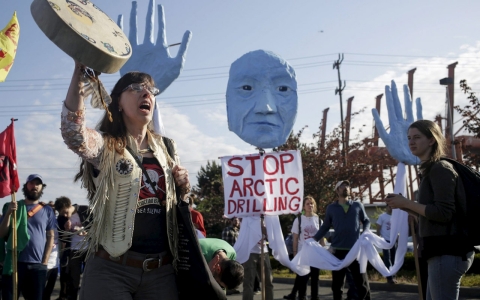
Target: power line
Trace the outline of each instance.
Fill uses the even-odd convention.
[[[17,85],[15,86],[0,86],[0,91],[17,92],[38,92],[38,90],[30,89],[32,90],[16,89],[4,90],[3,88],[8,87],[6,88],[21,87]],[[51,86],[56,86],[60,85],[66,87],[64,88],[48,88],[42,89],[43,91],[54,90],[64,90],[66,91],[68,89],[69,83],[65,83],[63,84],[54,84]],[[202,96],[209,96],[214,94],[195,94],[197,95],[178,96],[168,97],[162,99],[167,99],[191,97]],[[328,80],[326,81],[322,81],[309,83],[301,84],[297,85],[300,86],[318,84],[322,84],[326,83],[335,82],[334,80]],[[30,87],[41,86],[45,86],[43,85],[30,85]],[[217,94],[222,94],[220,93],[214,93]]]
[[[223,93],[209,93],[207,94],[200,94],[188,95],[172,96],[164,98],[158,98],[163,100],[168,99],[172,99],[192,97],[198,97],[225,94]],[[30,89],[31,90],[21,89],[2,89],[6,87],[8,88],[19,87],[21,86],[0,86],[0,91],[9,92],[38,92],[38,90]],[[53,84],[52,86],[62,85],[66,88],[47,88],[41,90],[43,91],[49,91],[62,90],[66,91],[68,87],[69,83],[63,84]],[[299,84],[298,86],[304,86],[309,85],[322,84],[336,82],[335,80],[328,80],[330,81],[315,82],[303,84]],[[381,82],[383,83],[384,81],[350,79],[346,79],[346,81],[353,82]],[[419,82],[414,85],[422,85],[426,84],[431,85],[438,85],[438,83],[427,83]],[[44,86],[42,85],[31,85],[31,87],[38,86]],[[181,80],[177,80],[177,82],[181,82]],[[210,79],[208,78],[201,78],[204,79]],[[10,107],[8,106],[2,106],[5,107]],[[10,106],[13,107],[15,106]]]
[[[159,106],[162,108],[173,107],[171,108],[185,107],[202,106],[206,105],[223,104],[226,102],[225,98],[213,98],[215,99],[196,100],[186,101],[175,103],[167,103],[165,104],[171,104],[166,106],[164,105]],[[60,109],[50,109],[48,110],[38,110],[32,111],[18,110],[0,111],[0,117],[11,117],[12,112],[17,116],[44,115],[56,115],[60,113]],[[301,94],[307,94],[329,92],[333,92],[336,90],[332,87],[325,87],[327,88],[310,89],[298,93]],[[361,88],[349,87],[346,91],[358,91],[371,92],[382,90],[379,88]],[[416,92],[428,91],[429,94],[444,94],[444,91],[426,90],[416,89]],[[103,113],[103,110],[93,110],[89,111],[89,114],[95,113]],[[16,106],[19,107],[25,107],[23,106]]]
[[[362,63],[369,64],[381,64],[392,65],[396,66],[400,64],[405,64],[403,63],[396,62],[392,62],[372,61],[365,61],[357,60],[359,61],[352,60],[348,60],[348,62],[352,64],[355,63],[364,64]],[[440,66],[445,67],[445,64],[441,63],[429,63],[421,64],[415,63],[411,63],[409,64],[413,64],[416,66]],[[479,64],[473,64],[469,63],[468,65],[479,66]]]
[[[377,63],[373,64],[363,63],[355,63],[345,62],[346,65],[358,66],[373,67],[407,67],[406,65],[402,66],[400,66],[397,64],[381,64]],[[439,69],[445,69],[445,66],[443,65],[432,66],[430,65],[423,65],[415,64],[415,66],[425,66],[430,68]],[[471,68],[475,67],[469,64],[468,63],[468,67],[473,67]]]
[[[19,92],[38,91],[33,88],[40,87],[46,87],[41,90],[65,90],[69,85],[68,81],[67,83],[41,84],[29,84],[25,90],[25,85],[4,85],[0,86],[0,91],[12,91]],[[182,76],[178,78],[175,82],[186,82],[204,80],[219,79],[224,78],[228,78],[228,73],[213,73],[211,74],[203,74]],[[326,66],[331,64],[331,62],[318,62],[314,63],[304,64],[295,67],[295,69],[302,69],[315,67],[322,66]],[[111,81],[101,80],[104,85],[117,83],[115,81],[109,82]],[[62,86],[66,88],[47,88],[50,86]],[[6,88],[21,88],[22,89],[3,89]],[[50,79],[43,79],[43,81],[47,81]],[[8,82],[15,82],[15,80],[11,80]],[[35,79],[30,81],[40,81]],[[21,81],[28,81],[27,79]]]
[[[454,57],[442,56],[413,55],[397,54],[388,54],[370,53],[366,53],[344,52],[346,54],[356,56],[393,57],[416,58],[438,58],[449,59],[454,60],[462,58],[479,58],[476,56],[458,56]],[[70,80],[72,77],[59,77],[57,78],[52,78],[46,79],[42,78],[22,79],[12,79],[7,82],[43,81],[48,80]],[[231,66],[216,66],[212,67],[193,68],[191,69],[185,68],[182,72],[191,72],[209,70],[220,69],[224,68],[228,68]],[[323,54],[311,56],[298,57],[286,59],[288,61],[300,60],[307,59],[331,56],[337,55],[339,53],[329,53],[327,54]],[[298,66],[302,66],[310,64],[328,63],[330,65],[332,61],[322,61],[324,62],[309,63],[297,65]],[[114,77],[118,78],[116,75],[102,74],[102,78]],[[184,75],[181,77],[198,76],[205,76],[203,75]],[[212,73],[215,74],[225,74],[223,73]]]
[[[390,57],[400,57],[419,58],[440,58],[457,59],[461,58],[460,56],[456,57],[432,56],[413,55],[393,54],[385,54],[365,53],[358,53],[348,52],[344,52],[344,54],[354,55],[363,56],[371,56]],[[477,56],[469,57],[463,56],[463,58],[478,58]]]
[[[38,167],[32,168],[18,167],[18,170],[47,170],[74,171],[79,170],[78,167],[73,168],[63,167]],[[208,159],[206,160],[186,161],[182,161],[181,163],[182,165],[191,164],[201,163],[206,161],[210,161],[212,159]]]

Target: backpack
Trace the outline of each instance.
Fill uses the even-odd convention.
[[[287,248],[287,251],[289,255],[293,255],[293,234],[291,233],[286,237],[285,242],[285,244]]]
[[[302,213],[301,213],[297,216],[298,220],[298,229],[299,233],[298,233],[300,236],[301,232],[301,223],[302,217],[301,219]]]
[[[480,223],[478,219],[480,215],[480,173],[469,167],[462,164],[455,160],[448,158],[442,158],[440,159],[451,163],[462,180],[466,196],[466,218],[461,223],[461,225],[466,232],[470,245],[475,246],[476,250],[480,250],[480,230],[478,230]]]

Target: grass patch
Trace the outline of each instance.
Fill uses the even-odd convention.
[[[274,269],[273,271],[273,275],[274,277],[287,278],[295,278],[296,276],[296,274],[290,271],[290,270],[286,268],[283,268],[279,269]],[[322,279],[331,279],[331,271],[327,270],[320,270],[319,274],[319,278]]]
[[[417,284],[416,272],[414,271],[405,271],[401,270],[396,274],[395,279],[398,283],[405,284]],[[387,282],[387,279],[380,274],[380,273],[375,270],[368,270],[367,272],[369,279],[369,281],[380,282]]]
[[[465,274],[467,275],[463,276],[461,282],[461,286],[468,287],[480,287],[480,275],[476,274]]]
[[[417,284],[417,279],[415,271],[404,270],[400,270],[396,276],[396,282],[403,284]],[[476,274],[467,274],[462,277],[461,286],[466,287],[480,287],[480,275]],[[273,269],[273,274],[275,277],[286,278],[295,278],[296,274],[291,272],[288,268],[284,268]],[[375,270],[368,270],[367,273],[368,273],[369,281],[376,282],[386,282],[387,280],[379,273]],[[320,270],[320,279],[331,280],[331,271],[325,270]]]

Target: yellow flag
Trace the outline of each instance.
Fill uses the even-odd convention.
[[[0,82],[4,82],[13,64],[16,53],[19,37],[20,29],[17,17],[15,11],[10,21],[4,29],[0,33]]]

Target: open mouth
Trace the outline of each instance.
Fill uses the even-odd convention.
[[[149,102],[145,101],[141,103],[139,107],[141,110],[150,111],[151,109],[151,104]]]

